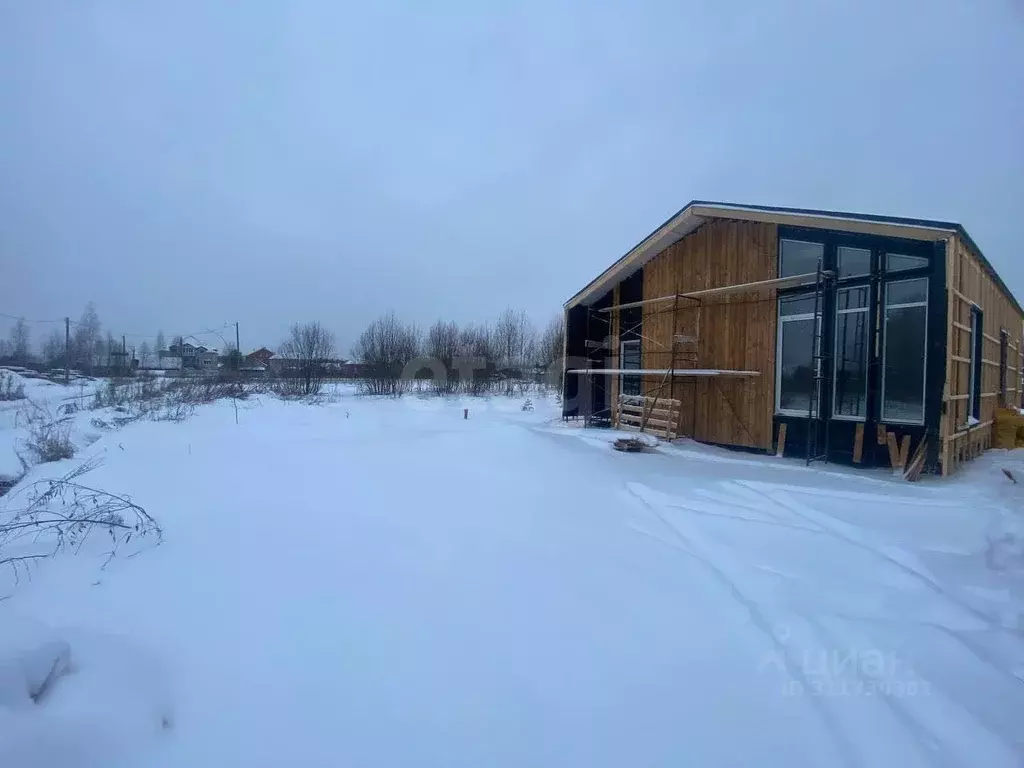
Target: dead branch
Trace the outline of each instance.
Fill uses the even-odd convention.
[[[11,568],[17,584],[22,575],[29,575],[31,564],[56,555],[70,546],[76,553],[95,531],[107,532],[112,544],[111,555],[133,538],[151,538],[158,544],[162,539],[162,529],[147,511],[127,496],[115,494],[78,482],[80,477],[98,466],[97,461],[82,464],[59,479],[39,480],[9,496],[0,510],[0,565]],[[21,550],[28,548],[29,552],[10,553],[15,544]]]

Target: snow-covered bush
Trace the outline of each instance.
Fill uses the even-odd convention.
[[[158,406],[165,390],[153,376],[141,376],[137,378],[119,378],[110,379],[105,386],[97,388],[94,393],[91,407],[95,410],[106,408],[120,408],[137,416],[145,415]]]
[[[244,383],[236,378],[229,376],[224,377],[186,377],[173,380],[165,386],[164,391],[167,395],[167,402],[173,404],[180,404],[197,405],[211,403],[223,398],[237,398],[244,399],[249,394]]]
[[[0,371],[0,401],[12,401],[26,398],[25,389],[24,385],[19,378],[11,374]]]
[[[75,448],[70,438],[72,420],[70,416],[55,416],[46,404],[30,401],[30,407],[23,412],[22,416],[30,434],[24,443],[35,463],[46,463],[74,457]]]
[[[191,416],[196,405],[211,403],[223,398],[246,399],[257,385],[241,380],[234,372],[220,375],[187,377],[164,380],[144,375],[133,378],[111,380],[94,392],[91,406],[92,410],[113,409],[117,414],[92,419],[93,427],[105,429],[119,427],[141,418],[147,418],[159,421],[183,421]]]

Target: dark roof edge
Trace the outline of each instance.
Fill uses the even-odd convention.
[[[796,214],[829,218],[843,218],[868,222],[893,224],[951,230],[964,240],[986,269],[997,285],[1008,298],[1020,314],[1024,317],[1024,309],[1007,286],[970,235],[962,225],[956,222],[857,213],[841,211],[775,206],[755,205],[704,200],[692,200],[670,216],[611,266],[616,264],[653,236],[674,219],[693,206],[719,206],[724,208],[747,209],[769,213]],[[594,280],[565,302],[566,305],[587,288]]]
[[[898,224],[952,230],[963,239],[978,258],[1000,288],[1013,304],[1019,313],[1024,315],[1024,311],[1012,292],[1006,285],[993,266],[984,255],[980,248],[962,225],[956,222],[846,212],[772,206],[739,204],[723,202],[693,200],[683,210],[694,205],[704,205],[740,208],[779,213],[794,213],[813,216],[838,217],[869,222]]]

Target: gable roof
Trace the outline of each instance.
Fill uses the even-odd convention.
[[[1024,310],[962,225],[955,222],[812,209],[740,204],[713,201],[693,200],[668,219],[617,261],[565,303],[565,308],[600,298],[613,286],[666,248],[695,230],[708,219],[721,218],[768,222],[772,223],[932,241],[943,240],[954,234],[962,238],[976,255],[997,284],[1022,315]]]

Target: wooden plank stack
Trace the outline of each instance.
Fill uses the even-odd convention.
[[[617,404],[618,412],[617,424],[620,429],[627,431],[642,432],[669,440],[675,439],[678,435],[678,428],[680,408],[680,401],[676,399],[621,395]]]

